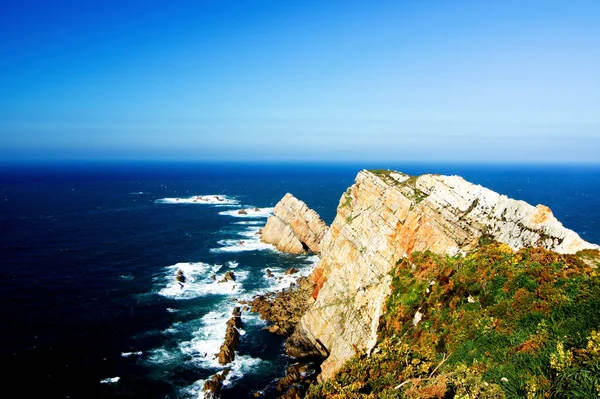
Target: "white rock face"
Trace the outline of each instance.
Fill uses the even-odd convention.
[[[427,195],[423,201],[427,207],[444,215],[447,219],[452,221],[465,230],[470,230],[477,239],[485,234],[496,240],[507,244],[515,250],[525,247],[542,247],[562,254],[573,253],[585,249],[594,249],[599,247],[583,240],[573,231],[564,227],[554,216],[549,208],[543,205],[533,206],[523,201],[510,199],[504,195],[499,194],[481,186],[470,183],[458,176],[445,176],[423,175],[416,180],[416,189]]]
[[[313,294],[316,301],[301,319],[290,341],[299,348],[315,347],[326,358],[321,367],[321,381],[330,378],[356,351],[369,353],[376,344],[380,313],[391,290],[390,272],[398,260],[414,251],[430,250],[436,253],[453,255],[476,248],[483,235],[507,244],[515,250],[528,246],[539,246],[561,253],[572,253],[585,249],[598,249],[598,246],[584,241],[574,232],[562,226],[545,205],[532,206],[524,202],[511,199],[478,185],[474,185],[457,176],[426,175],[414,177],[395,172],[377,174],[363,170],[358,175],[354,184],[340,199],[336,217],[321,243],[321,260],[313,273],[313,279],[317,288]]]
[[[297,199],[292,195],[288,193],[275,205],[274,214],[268,220],[262,232],[261,239],[264,242],[273,244],[281,251],[290,253],[299,254],[305,253],[309,251],[320,253],[320,243],[328,228],[326,224],[315,211],[307,207],[305,203]]]

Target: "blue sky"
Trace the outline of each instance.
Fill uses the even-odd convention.
[[[561,162],[600,162],[600,1],[400,1],[307,0],[265,1],[59,1],[3,0],[0,23],[0,155],[5,159],[126,159],[370,161],[375,160]]]

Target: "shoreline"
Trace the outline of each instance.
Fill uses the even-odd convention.
[[[249,311],[260,315],[261,319],[266,320],[272,324],[263,328],[271,333],[285,337],[285,355],[291,364],[287,367],[285,373],[277,382],[278,398],[291,399],[304,395],[320,373],[320,364],[324,359],[316,356],[312,353],[307,353],[300,357],[289,355],[290,339],[300,319],[314,301],[312,294],[316,285],[312,280],[312,273],[307,276],[300,276],[286,288],[257,295],[249,302],[241,301],[240,305],[250,306]],[[293,268],[286,271],[292,274],[298,271]]]

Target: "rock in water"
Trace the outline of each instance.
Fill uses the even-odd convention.
[[[218,361],[222,366],[231,362],[235,359],[235,351],[238,347],[240,334],[238,330],[241,326],[241,311],[239,307],[235,307],[233,311],[232,316],[227,322],[227,326],[225,338],[218,355]]]
[[[327,225],[314,210],[308,208],[306,204],[288,193],[279,202],[275,207],[274,214],[270,216],[264,228],[261,236],[261,240],[267,243],[274,244],[280,251],[297,254],[301,254],[310,251],[320,253],[320,243],[327,230]]]
[[[379,319],[390,290],[391,279],[389,274],[398,260],[414,251],[430,250],[435,253],[453,255],[475,248],[483,237],[505,243],[515,250],[528,246],[539,246],[561,253],[574,253],[580,250],[600,248],[583,240],[574,232],[562,226],[547,207],[540,205],[534,207],[524,202],[511,199],[478,185],[474,185],[457,176],[424,175],[417,177],[389,171],[360,171],[354,183],[340,199],[336,217],[320,244],[321,260],[312,274],[313,282],[317,284],[312,297],[317,299],[300,320],[286,345],[287,353],[294,356],[311,355],[317,350],[326,359],[321,366],[320,380],[327,380],[358,350],[367,353],[376,345]]]
[[[221,372],[215,374],[205,381],[203,388],[204,399],[217,399],[221,397],[221,391],[223,383],[229,373],[230,369],[226,369]]]
[[[233,281],[234,283],[236,279],[235,276],[234,272],[230,271],[227,271],[224,276],[222,280],[219,281],[219,283],[223,283],[229,281]]]
[[[311,296],[314,286],[307,277],[301,277],[295,285],[276,293],[272,292],[255,297],[250,303],[252,312],[259,313],[262,319],[268,320],[274,324],[265,328],[272,333],[285,336],[290,335],[293,331],[297,323],[313,301]]]

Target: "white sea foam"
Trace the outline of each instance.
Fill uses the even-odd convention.
[[[173,327],[166,328],[163,332],[164,335],[174,335],[178,333],[179,332],[178,329],[177,329]]]
[[[226,378],[223,382],[223,386],[229,386],[239,379],[245,374],[254,370],[264,362],[262,359],[244,355],[240,356],[236,354],[235,360],[231,363],[225,366],[217,366],[222,369],[227,368],[231,368]],[[185,398],[201,399],[206,397],[203,388],[206,379],[196,381],[192,384],[182,389],[181,392]]]
[[[227,326],[227,321],[232,317],[232,313],[234,306],[228,301],[224,301],[215,307],[220,310],[211,311],[204,315],[200,320],[200,326],[192,333],[193,337],[191,340],[181,342],[179,345],[179,350],[190,358],[194,362],[206,367],[222,368],[223,366],[219,364],[217,358],[220,348],[223,343],[225,337]],[[253,324],[259,318],[248,317],[245,312],[242,318],[244,324]],[[242,355],[241,359],[245,358]]]
[[[186,387],[181,389],[179,397],[186,398],[203,399],[206,397],[203,391],[203,387],[206,381],[207,380],[197,380],[192,384]]]
[[[245,220],[247,221],[242,221],[236,222],[233,224],[240,225],[261,225],[261,226],[265,224],[265,222],[260,220]]]
[[[233,239],[219,240],[218,243],[223,247],[211,249],[211,252],[221,253],[230,252],[256,251],[261,250],[274,250],[275,248],[271,244],[267,244],[262,242],[258,239],[249,239],[245,240]]]
[[[169,367],[185,363],[189,366],[212,370],[216,372],[230,367],[230,372],[223,384],[232,385],[245,374],[253,372],[262,364],[268,362],[261,359],[237,353],[233,362],[224,366],[218,363],[218,354],[225,337],[227,327],[226,323],[231,316],[234,305],[226,299],[215,305],[216,310],[207,313],[201,319],[183,323],[176,323],[171,327],[189,336],[190,332],[192,338],[181,342],[175,347],[163,347],[152,351],[144,360],[156,364]],[[202,390],[205,380],[199,380],[194,383],[182,389],[178,397],[192,398],[203,397]],[[258,315],[244,312],[242,319],[244,325],[261,325],[265,323]],[[245,331],[240,329],[241,335]]]
[[[193,263],[180,263],[167,267],[163,281],[164,287],[157,294],[173,299],[190,299],[208,295],[221,294],[229,295],[238,293],[242,288],[242,282],[248,277],[248,271],[239,271],[235,272],[235,281],[226,281],[222,282],[225,273],[218,273],[222,269],[222,265],[213,265],[200,262]],[[176,280],[178,270],[181,270],[186,279],[185,283],[181,284]]]
[[[193,339],[179,343],[179,350],[190,357],[194,363],[199,363],[203,366],[208,367],[221,367],[218,362],[217,357],[221,346],[224,340],[226,331],[226,324],[231,315],[233,307],[224,304],[219,308],[223,310],[209,312],[201,318],[201,327],[193,333]]]
[[[180,360],[181,354],[180,352],[170,351],[164,348],[160,348],[153,350],[147,360],[152,363],[159,364],[167,364],[181,361]]]
[[[141,195],[148,194],[148,193],[140,191],[141,192],[132,192],[129,194],[134,195]]]
[[[121,356],[124,357],[140,356],[144,353],[142,351],[138,351],[136,352],[123,352],[122,351]]]
[[[287,269],[279,267],[269,267],[273,277],[268,277],[266,272],[267,268],[263,269],[265,279],[271,283],[267,291],[278,291],[288,287],[300,277],[307,276],[313,271],[320,258],[315,255],[310,255],[305,258],[303,264],[298,263],[298,264],[294,266],[299,272],[292,274],[284,274]]]
[[[220,215],[224,215],[229,216],[245,218],[266,218],[270,216],[273,212],[274,208],[273,207],[261,208],[249,207],[237,209],[219,212]]]
[[[230,370],[226,378],[223,382],[223,386],[229,386],[233,384],[245,374],[254,370],[264,362],[262,359],[250,357],[245,355],[241,356],[238,355],[232,363],[225,366],[220,366],[220,368],[229,367]],[[206,397],[205,392],[203,392],[204,383],[208,380],[205,379],[196,381],[192,384],[182,389],[181,392],[185,398],[189,398],[202,399]]]
[[[236,354],[235,360],[231,364],[231,370],[227,377],[223,382],[224,386],[230,385],[236,380],[240,378],[245,374],[252,371],[264,361],[264,360],[246,355],[241,356]]]
[[[105,383],[103,384],[112,383],[117,383],[120,379],[120,377],[116,376],[118,377],[107,378],[100,381],[100,383]]]
[[[275,247],[271,244],[261,242],[259,234],[256,233],[261,229],[255,226],[250,226],[250,227],[236,234],[244,238],[241,239],[226,239],[218,241],[218,244],[222,247],[211,249],[211,252],[223,253],[230,252],[238,252],[264,250],[275,250]]]
[[[261,228],[253,226],[251,226],[246,229],[241,231],[236,232],[238,235],[244,237],[252,239],[260,240],[260,236],[259,231],[260,233]]]
[[[165,268],[165,273],[157,282],[161,286],[159,294],[172,299],[189,299],[214,294],[227,295],[206,314],[199,319],[183,322],[176,322],[162,333],[178,340],[177,346],[167,346],[147,353],[140,359],[171,367],[182,363],[216,372],[226,367],[232,368],[224,382],[224,386],[233,385],[245,374],[257,372],[256,368],[271,367],[268,361],[237,353],[234,362],[225,366],[219,365],[217,357],[226,333],[226,324],[231,316],[234,305],[230,298],[234,296],[239,300],[249,300],[256,294],[286,288],[300,276],[309,274],[320,259],[316,256],[299,257],[295,266],[300,271],[292,275],[285,275],[287,267],[269,266],[274,277],[268,277],[264,268],[264,279],[269,283],[266,289],[248,291],[244,289],[243,283],[250,273],[230,255],[224,255],[223,264],[211,264],[200,262],[179,263]],[[235,222],[238,231],[231,231],[231,238],[219,241],[220,247],[211,249],[211,251],[225,254],[243,251],[276,250],[272,245],[263,243],[257,233],[264,224],[264,220],[250,220]],[[177,397],[204,398],[202,390],[205,380],[200,380],[180,390]],[[219,214],[236,217],[261,218],[267,217],[271,213],[273,208],[266,208],[252,212],[252,208],[247,208],[248,215],[239,215],[237,210],[224,211]],[[263,326],[268,323],[257,314],[245,312],[242,317],[244,328],[239,330],[241,336],[249,326]],[[236,282],[219,283],[226,271],[235,269]],[[182,288],[175,278],[180,269],[186,278]]]
[[[184,197],[162,198],[155,201],[156,203],[165,204],[197,204],[220,205],[225,205],[229,206],[238,205],[239,201],[232,197],[224,195],[196,195],[189,197]]]

